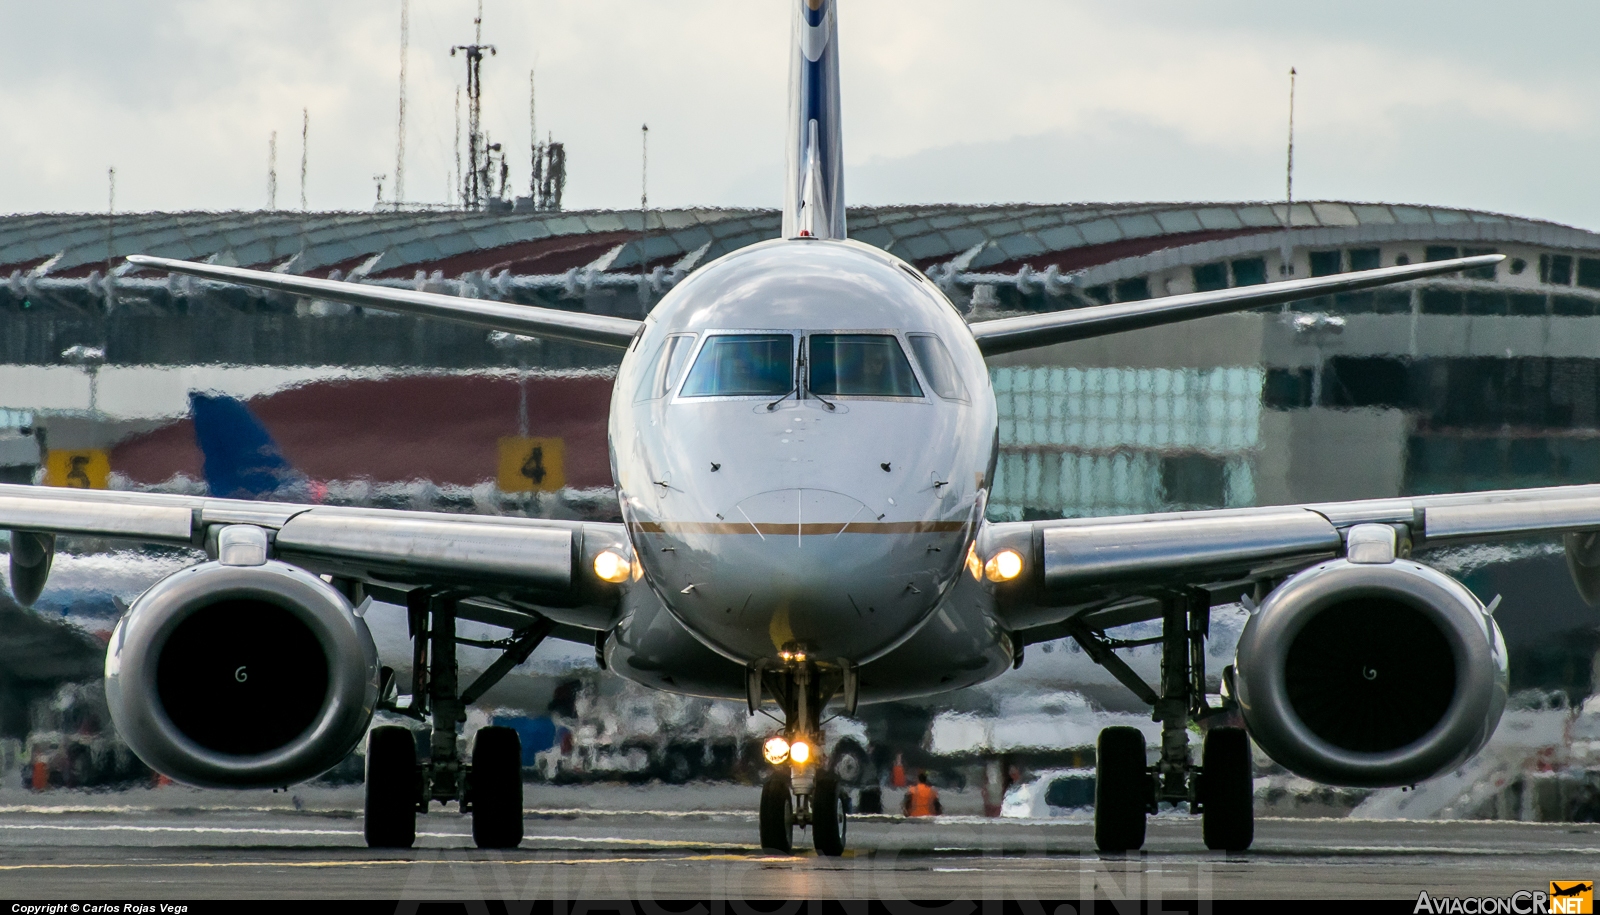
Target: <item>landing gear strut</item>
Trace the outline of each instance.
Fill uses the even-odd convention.
[[[415,817],[433,802],[457,802],[462,813],[472,813],[474,842],[481,848],[513,848],[523,839],[523,822],[520,737],[512,728],[484,727],[476,733],[470,765],[462,764],[458,729],[465,721],[465,708],[530,655],[552,628],[548,620],[539,619],[500,642],[480,642],[456,637],[458,595],[417,590],[406,594],[410,628],[414,644],[411,704],[401,707],[386,699],[380,708],[430,723],[429,756],[419,762],[412,730],[396,726],[377,727],[369,734],[364,832],[369,847],[411,847],[415,838]],[[503,650],[501,657],[463,691],[459,689],[456,649],[460,643]]]
[[[793,828],[810,828],[815,849],[822,856],[840,856],[845,849],[847,796],[828,766],[823,750],[821,711],[833,692],[825,689],[823,673],[800,652],[786,652],[784,669],[750,672],[750,707],[752,714],[759,708],[763,686],[777,701],[784,714],[785,728],[778,739],[785,751],[781,756],[768,749],[768,760],[777,770],[764,782],[760,805],[760,836],[762,848],[786,854],[793,851]],[[846,689],[847,704],[854,700],[853,689]]]
[[[1111,639],[1093,625],[1094,613],[1069,621],[1069,631],[1090,656],[1152,706],[1154,719],[1161,723],[1161,741],[1154,766],[1148,765],[1143,733],[1132,727],[1110,727],[1102,731],[1097,745],[1095,823],[1096,846],[1103,852],[1137,851],[1145,841],[1145,816],[1156,811],[1160,803],[1187,803],[1190,811],[1203,815],[1202,833],[1208,849],[1242,852],[1253,841],[1253,797],[1249,740],[1242,728],[1214,726],[1207,731],[1198,767],[1190,759],[1188,725],[1227,711],[1210,708],[1205,701],[1205,640],[1209,631],[1210,594],[1198,589],[1164,596],[1161,601],[1162,634],[1159,638],[1129,642]],[[1145,644],[1162,645],[1161,689],[1158,695],[1113,651]]]

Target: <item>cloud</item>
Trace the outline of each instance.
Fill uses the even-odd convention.
[[[977,6],[952,0],[843,0],[841,14],[848,184],[854,202],[1270,197],[1281,193],[1288,66],[1299,66],[1297,184],[1307,195],[1414,200],[1490,208],[1590,225],[1600,224],[1600,194],[1586,190],[1584,150],[1599,141],[1600,76],[1589,73],[1584,36],[1600,31],[1600,8],[1571,0],[1512,10],[1484,2],[1397,5],[1361,0],[1340,5],[1234,0],[1197,4],[1183,0],[1000,0]],[[255,208],[265,203],[268,134],[278,130],[278,205],[297,205],[300,110],[311,111],[308,194],[312,207],[364,209],[373,203],[373,175],[394,175],[399,0],[336,3],[288,0],[269,6],[209,0],[80,0],[55,4],[11,4],[0,45],[0,212],[102,209],[106,169],[117,166],[119,208]],[[538,68],[540,127],[568,144],[573,207],[633,207],[640,196],[640,124],[649,122],[651,203],[776,206],[779,201],[785,109],[788,0],[485,0],[485,37],[499,52],[484,63],[486,128],[511,151],[513,185],[526,189],[528,71]],[[411,199],[443,203],[455,170],[455,99],[464,64],[448,48],[471,39],[474,0],[412,0],[406,191]]]

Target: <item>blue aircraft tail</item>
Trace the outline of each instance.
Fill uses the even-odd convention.
[[[204,457],[203,472],[211,494],[221,498],[268,499],[300,496],[308,481],[282,455],[270,433],[244,402],[225,395],[190,392],[191,412],[197,443]]]
[[[789,0],[794,11],[790,79],[790,118],[788,128],[786,188],[782,229],[784,238],[811,237],[842,240],[846,235],[842,150],[836,0]]]

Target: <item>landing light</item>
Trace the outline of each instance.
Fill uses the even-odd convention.
[[[603,580],[612,583],[620,583],[626,581],[632,573],[631,562],[614,551],[609,549],[601,552],[595,557],[593,564],[595,574]]]
[[[803,741],[796,741],[789,748],[789,755],[795,763],[803,765],[809,761],[811,750],[808,744]]]
[[[779,765],[787,760],[791,751],[789,743],[781,736],[774,736],[766,741],[763,746],[763,752],[768,764]]]
[[[985,567],[986,577],[993,582],[1001,582],[1010,581],[1018,577],[1022,573],[1023,563],[1021,555],[1014,550],[1008,549],[1001,551],[990,558]]]

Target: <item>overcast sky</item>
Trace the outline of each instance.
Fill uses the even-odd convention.
[[[987,0],[841,0],[847,198],[853,203],[1282,199],[1289,67],[1298,67],[1295,197],[1428,203],[1488,209],[1600,229],[1595,153],[1600,147],[1600,3],[1570,2],[1207,0]],[[116,166],[118,210],[260,208],[267,204],[268,136],[277,130],[278,207],[298,207],[301,109],[310,110],[308,202],[312,209],[367,209],[373,204],[375,173],[394,183],[400,0],[172,0],[0,0],[0,213],[105,208],[108,166]],[[640,187],[639,125],[649,122],[651,204],[773,206],[780,204],[789,0],[485,0],[485,39],[500,51],[484,65],[486,128],[513,149],[513,185],[526,194],[529,69],[538,70],[538,129],[568,144],[570,208],[638,206]],[[442,204],[454,166],[455,96],[465,68],[448,47],[470,40],[475,0],[412,0],[405,197]]]

